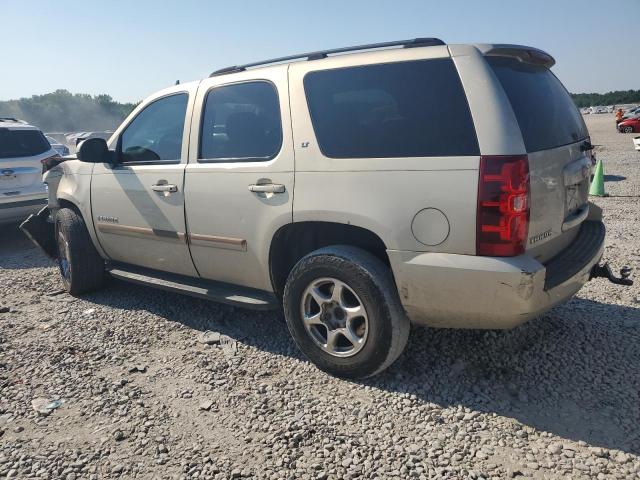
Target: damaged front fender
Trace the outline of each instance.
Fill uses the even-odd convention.
[[[50,258],[55,259],[58,257],[57,245],[55,239],[55,227],[50,215],[50,210],[47,205],[37,213],[31,215],[20,225],[20,229],[34,244],[42,249]]]

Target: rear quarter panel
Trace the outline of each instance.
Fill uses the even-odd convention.
[[[332,159],[323,155],[317,143],[305,95],[303,80],[306,73],[315,70],[423,59],[450,58],[449,49],[445,46],[372,52],[354,57],[347,55],[311,62],[302,62],[290,65],[290,88],[296,162],[294,221],[324,221],[350,224],[371,230],[383,240],[388,250],[475,254],[475,228],[479,156],[449,157],[375,158]],[[461,76],[477,131],[480,149],[498,152],[525,149],[521,143],[513,140],[511,132],[495,131],[495,125],[511,115],[510,108],[505,112],[503,98],[497,108],[494,104],[501,92],[495,92],[481,55],[474,47],[457,52],[454,62]],[[449,230],[445,240],[435,245],[428,245],[417,240],[412,233],[412,222],[418,213],[427,208],[440,210],[446,217]],[[431,225],[422,225],[427,231]],[[442,225],[433,225],[434,230]]]

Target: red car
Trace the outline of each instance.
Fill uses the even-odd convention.
[[[636,116],[636,117],[626,119],[619,123],[617,127],[619,132],[623,133],[627,133],[640,132],[640,117]]]

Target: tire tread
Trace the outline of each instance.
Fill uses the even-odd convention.
[[[66,288],[72,296],[97,290],[103,285],[105,274],[105,264],[95,248],[87,230],[86,225],[81,215],[71,208],[61,208],[56,214],[56,236],[58,229],[62,229],[63,234],[69,243],[70,257],[70,266],[72,270],[71,283]]]

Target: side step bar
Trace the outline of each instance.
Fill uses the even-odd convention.
[[[269,310],[279,308],[279,303],[275,295],[264,291],[218,282],[184,276],[122,264],[113,264],[107,267],[108,273],[114,278],[138,284],[226,304],[258,310]]]

